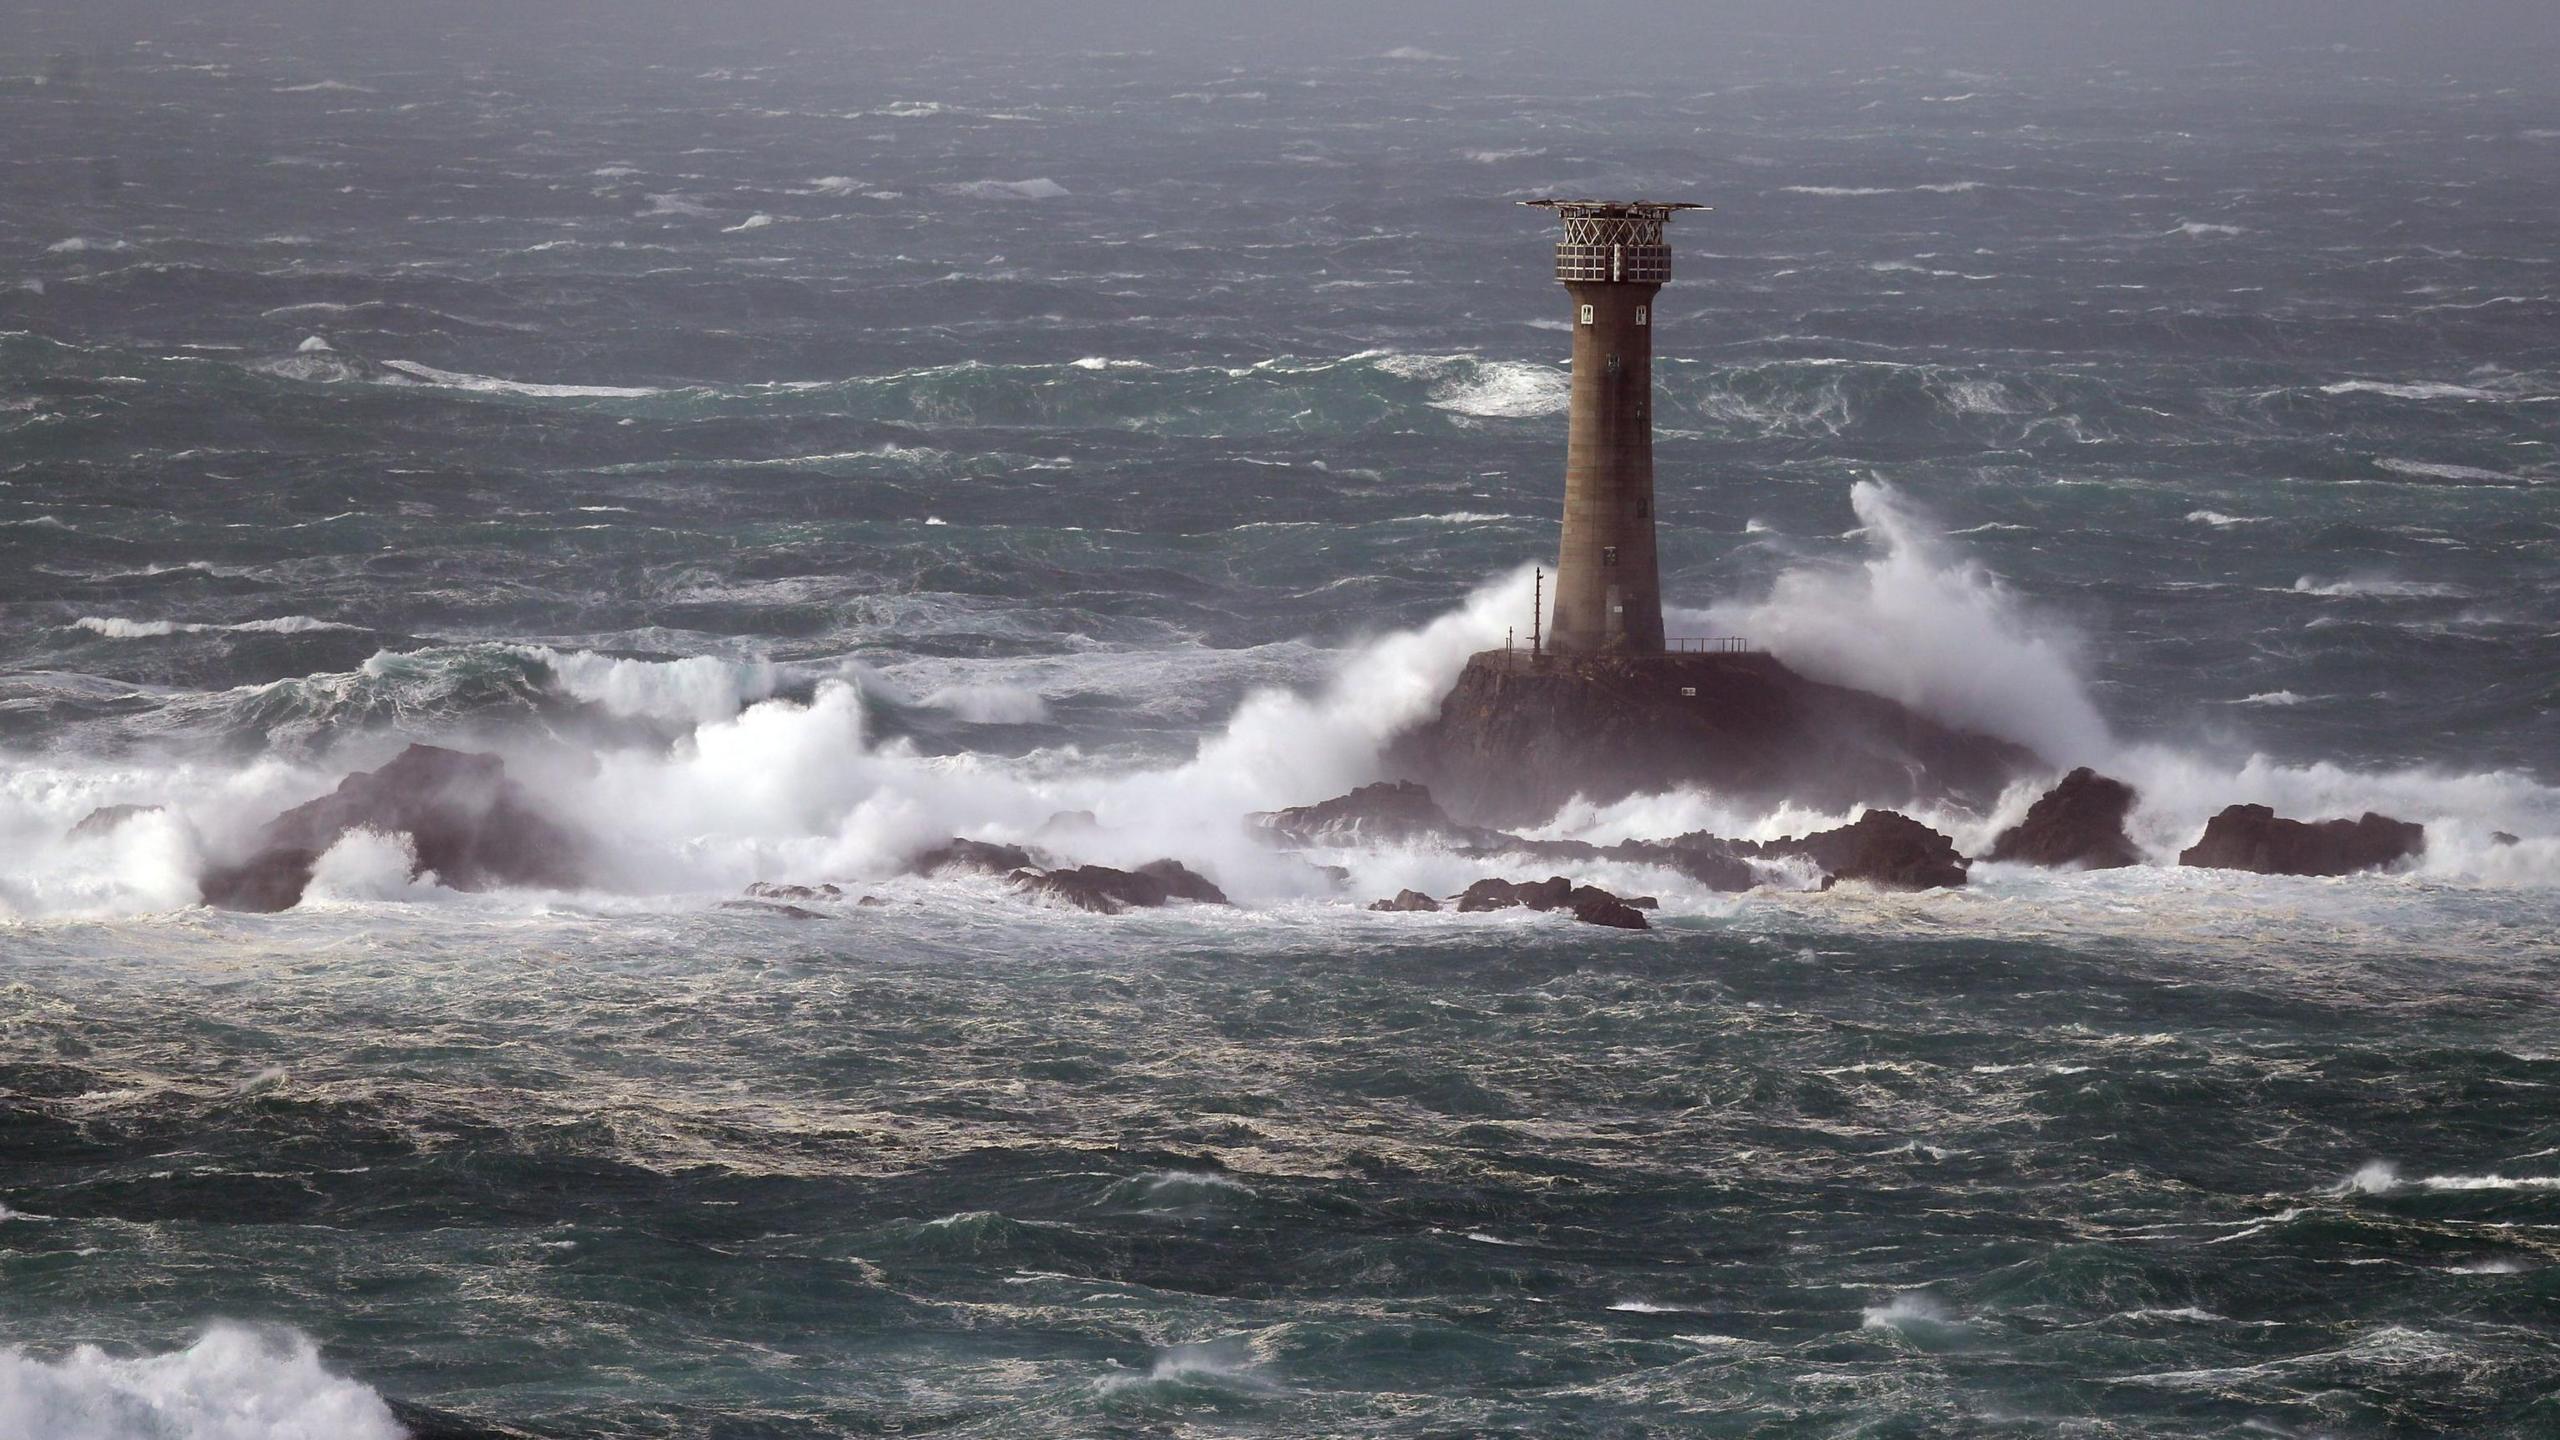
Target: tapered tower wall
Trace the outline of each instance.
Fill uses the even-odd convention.
[[[1558,211],[1566,230],[1556,252],[1557,277],[1568,290],[1573,341],[1565,501],[1551,617],[1546,628],[1545,648],[1564,654],[1659,654],[1665,649],[1656,540],[1651,425],[1653,308],[1656,294],[1670,275],[1670,253],[1662,229],[1671,212],[1693,206],[1645,202],[1529,201]]]

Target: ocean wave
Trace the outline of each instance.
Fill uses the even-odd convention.
[[[1066,197],[1072,193],[1066,187],[1045,176],[1023,180],[1011,181],[989,179],[939,186],[944,192],[968,198],[996,200],[1042,200]]]
[[[46,1440],[379,1440],[405,1440],[406,1434],[379,1393],[324,1366],[311,1339],[290,1330],[217,1324],[184,1350],[135,1358],[115,1358],[93,1345],[81,1345],[57,1361],[38,1359],[18,1345],[0,1351],[0,1433]]]
[[[616,387],[523,382],[461,372],[448,371],[406,360],[383,361],[384,367],[429,384],[483,393],[550,398],[642,398],[667,393],[657,387]]]
[[[335,631],[362,632],[366,627],[296,615],[232,623],[205,623],[162,620],[139,621],[118,617],[79,617],[74,627],[115,639],[152,638],[213,632],[295,634]]]
[[[2423,461],[2394,457],[2377,457],[2373,463],[2380,469],[2415,479],[2460,482],[2481,482],[2505,485],[2528,483],[2533,478],[2512,473],[2456,463]]]
[[[2438,583],[2400,580],[2386,577],[2351,577],[2326,582],[2308,575],[2297,578],[2291,589],[2295,593],[2327,597],[2441,598],[2458,596],[2464,593],[2459,587]]]
[[[2320,393],[2327,395],[2371,394],[2400,399],[2417,400],[2436,400],[2491,401],[2512,398],[2481,388],[2438,382],[2390,382],[2354,380],[2326,384],[2320,387]]]

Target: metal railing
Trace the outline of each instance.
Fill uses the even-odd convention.
[[[1762,653],[1760,648],[1746,637],[1679,637],[1667,639],[1662,650],[1653,652],[1604,652],[1597,655],[1563,654],[1551,649],[1533,648],[1508,637],[1500,653],[1509,668],[1534,668],[1550,662],[1593,659],[1636,660],[1695,654],[1744,655]]]

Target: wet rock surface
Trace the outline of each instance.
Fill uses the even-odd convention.
[[[1687,784],[1750,800],[1789,799],[1823,808],[1949,799],[1986,807],[2014,777],[2044,768],[2032,753],[2006,741],[1945,726],[1882,696],[1809,680],[1766,654],[1557,657],[1494,650],[1472,658],[1432,719],[1399,739],[1388,751],[1390,772],[1425,784],[1458,822],[1498,825],[1541,821],[1577,795],[1599,803]]]
[[[2277,816],[2268,805],[2234,804],[2212,818],[2197,843],[2180,853],[2181,866],[2307,876],[2339,876],[2389,866],[2424,852],[2425,827],[2369,812],[2353,820],[2339,818],[2309,823]]]
[[[1376,912],[1437,912],[1443,909],[1439,899],[1407,887],[1393,897],[1372,902],[1367,908]]]
[[[1426,786],[1409,781],[1387,781],[1363,786],[1341,796],[1313,804],[1257,814],[1248,818],[1277,837],[1298,844],[1372,844],[1434,838],[1462,845],[1482,845],[1500,837],[1498,833],[1462,825],[1447,814]]]
[[[1824,872],[1823,888],[1844,879],[1897,889],[1957,888],[1966,884],[1968,863],[1947,836],[1898,812],[1870,809],[1849,826],[1767,842],[1735,842],[1737,849],[1764,857],[1803,856]]]
[[[2129,867],[2143,859],[2127,833],[2125,822],[2138,796],[2131,786],[2082,767],[2072,771],[2032,805],[2021,823],[2000,833],[1986,858],[1995,861],[2033,864],[2056,868],[2097,869]]]
[[[433,872],[448,889],[477,890],[509,885],[567,888],[582,883],[584,844],[578,836],[541,813],[496,756],[414,744],[376,771],[351,773],[333,792],[283,813],[264,827],[247,859],[210,868],[198,881],[204,903],[222,908],[277,912],[299,903],[317,859],[348,830],[360,828],[410,836],[416,858],[415,873]]]
[[[1096,865],[1050,870],[1022,869],[1009,877],[1017,892],[1102,914],[1117,914],[1130,908],[1159,908],[1175,900],[1222,905],[1229,903],[1223,892],[1209,880],[1170,859],[1150,862],[1131,871]]]
[[[1578,885],[1564,876],[1552,876],[1544,880],[1515,882],[1492,876],[1472,883],[1458,899],[1455,908],[1461,913],[1483,913],[1502,909],[1523,907],[1539,911],[1565,910],[1584,923],[1631,929],[1647,929],[1651,926],[1638,907],[1599,887]],[[1371,908],[1393,908],[1388,901]]]
[[[1018,870],[1043,868],[1041,855],[1021,845],[980,841],[955,837],[917,855],[909,864],[909,871],[919,875],[930,875],[947,871],[958,871],[1008,875]]]
[[[78,838],[102,836],[110,833],[128,821],[145,815],[158,813],[164,808],[158,805],[134,804],[114,804],[95,808],[73,825],[67,833],[68,838]]]

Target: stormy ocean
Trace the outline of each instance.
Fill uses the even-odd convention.
[[[1835,52],[1801,35],[1697,27],[1629,54],[1377,13],[1303,43],[1008,28],[992,8],[926,36],[859,21],[470,17],[144,6],[21,16],[0,27],[0,1435],[45,1440],[945,1436],[2554,1436],[2560,1412],[2560,109],[2544,34],[2450,60],[2323,38],[2036,57],[1917,34]],[[1468,655],[1530,629],[1532,566],[1554,563],[1569,338],[1540,195],[1694,199],[1656,315],[1662,562],[1675,635],[1743,635],[1797,667],[2132,782],[2144,867],[2084,874],[1979,863],[1961,891],[1709,891],[1615,861],[1577,873],[1663,904],[1642,934],[1536,914],[1367,914],[1372,898],[1549,871],[1398,844],[1278,854],[1242,818],[1380,779],[1380,747],[1429,713]],[[412,874],[401,837],[351,833],[282,914],[204,909],[197,879],[275,815],[417,740],[489,752],[595,851],[591,887],[461,893]],[[945,836],[1020,841],[1078,810],[1086,859],[1182,858],[1239,902],[1097,916],[903,866]],[[2377,810],[2428,827],[2413,867],[2329,880],[2177,868],[2208,815],[2243,800],[2307,819]],[[1680,791],[1558,813],[1547,838],[1802,834],[1851,816]],[[1919,816],[1977,855],[2045,784]],[[755,880],[844,885],[815,919],[719,907]]]

